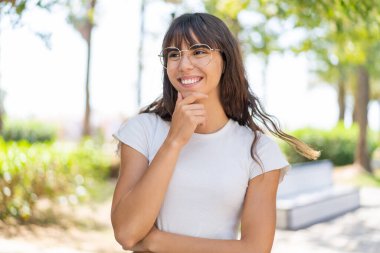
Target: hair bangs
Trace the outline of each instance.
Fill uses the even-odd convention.
[[[178,19],[172,24],[171,28],[167,33],[164,39],[163,44],[163,48],[174,46],[182,50],[183,43],[189,46],[196,44],[206,44],[213,48],[218,48],[220,44],[211,38],[216,37],[209,34],[213,32],[207,29],[207,23],[202,17],[195,14],[196,15],[189,15],[186,17],[182,17],[182,19]]]

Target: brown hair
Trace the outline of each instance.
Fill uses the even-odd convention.
[[[276,118],[266,113],[257,96],[251,91],[246,76],[241,52],[237,41],[222,20],[212,15],[205,13],[194,13],[192,14],[184,14],[173,20],[163,40],[162,48],[173,46],[180,48],[183,41],[190,45],[197,43],[193,36],[199,39],[199,43],[203,43],[207,44],[213,48],[221,49],[221,53],[224,63],[224,72],[221,77],[219,85],[221,103],[228,118],[232,119],[243,126],[248,126],[253,132],[255,137],[251,146],[251,156],[256,161],[255,147],[258,140],[258,132],[264,133],[263,128],[267,129],[271,133],[294,147],[297,152],[310,159],[318,159],[319,153],[298,139],[282,131]],[[166,69],[163,69],[164,76],[163,81],[163,96],[152,103],[139,113],[153,112],[160,116],[164,121],[170,121],[175,108],[177,96],[177,92],[169,80]]]

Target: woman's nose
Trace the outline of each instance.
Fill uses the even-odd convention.
[[[190,54],[188,54],[184,52],[183,52],[181,56],[180,63],[179,61],[179,66],[182,70],[183,69],[193,68],[194,66],[190,59],[191,58]]]

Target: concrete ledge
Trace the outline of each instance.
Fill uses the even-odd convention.
[[[325,198],[299,205],[290,206],[287,204],[285,208],[282,208],[281,201],[277,207],[277,228],[293,230],[304,228],[314,224],[332,219],[350,211],[352,211],[360,207],[359,191],[356,189],[352,189],[352,191],[345,193],[341,193],[334,195],[330,195]]]
[[[356,209],[360,207],[360,199],[359,190],[354,187],[332,186],[332,171],[333,167],[331,161],[319,161],[302,164],[295,164],[279,188],[277,199],[277,228],[293,230],[304,228],[311,225],[331,219],[345,213]]]

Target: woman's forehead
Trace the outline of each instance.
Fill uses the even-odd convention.
[[[168,41],[169,43],[164,47],[175,47],[181,49],[181,50],[190,48],[192,45],[197,44],[206,44],[212,47],[216,43],[211,43],[211,42],[210,38],[208,38],[198,30],[193,30],[192,28],[188,29],[186,29],[176,28],[171,34]]]
[[[185,32],[177,31],[179,32],[174,33],[174,35],[170,42],[169,46],[180,48],[187,48],[193,45],[193,44],[197,44],[201,43],[200,41],[194,33],[193,31],[189,31]]]
[[[173,47],[177,48],[181,50],[189,49],[192,46],[196,44],[205,44],[203,43],[198,42],[200,41],[195,41],[195,43],[189,44],[191,43],[184,41],[186,40],[183,40],[180,45],[172,43],[169,47]]]

